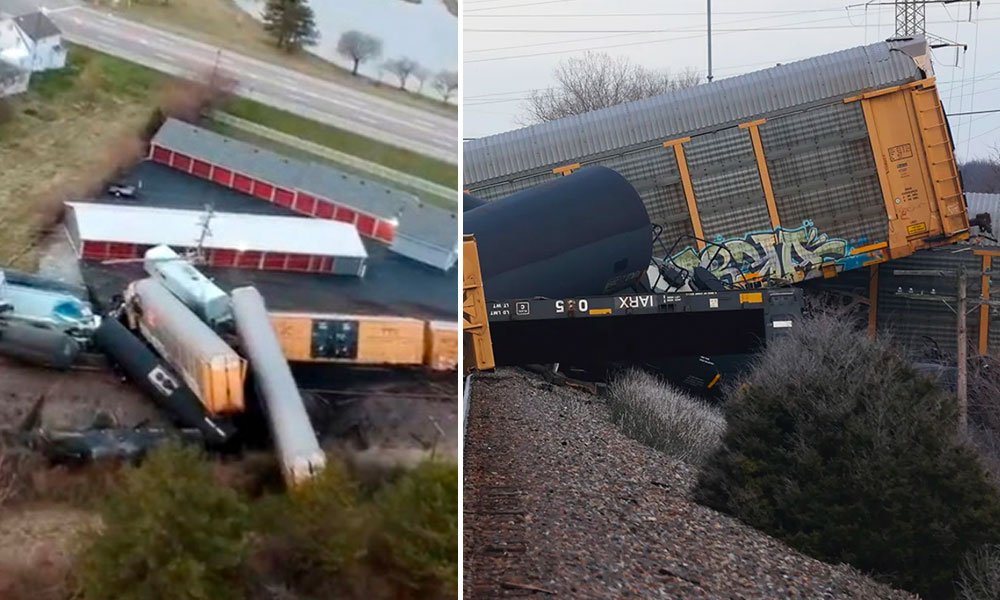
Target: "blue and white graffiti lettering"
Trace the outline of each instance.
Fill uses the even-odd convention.
[[[750,233],[741,238],[721,239],[699,251],[691,246],[672,256],[672,263],[691,272],[697,265],[706,268],[722,281],[730,284],[739,283],[745,278],[772,280],[799,281],[808,277],[822,266],[835,263],[842,268],[855,268],[853,262],[868,260],[868,256],[852,256],[851,251],[855,248],[847,240],[831,237],[817,229],[811,221],[804,221],[802,226],[794,229],[780,228],[768,231]]]

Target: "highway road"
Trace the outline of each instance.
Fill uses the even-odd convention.
[[[390,144],[418,152],[457,165],[458,142],[457,119],[402,104],[334,82],[313,77],[269,63],[79,5],[69,0],[9,0],[29,3],[44,8],[69,41],[83,45],[175,75],[194,75],[209,72],[216,67],[237,81],[237,93],[279,108]],[[8,0],[0,0],[1,8]]]

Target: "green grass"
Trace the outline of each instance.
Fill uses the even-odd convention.
[[[135,99],[147,99],[151,97],[151,91],[166,80],[166,76],[152,69],[95,51],[84,47],[70,44],[66,69],[34,74],[31,80],[30,92],[42,99],[53,100],[62,95],[74,92],[99,91],[116,97]]]
[[[455,210],[457,197],[450,200],[434,194],[429,194],[409,187],[398,182],[382,178],[367,172],[312,153],[306,150],[288,145],[226,124],[211,120],[206,120],[202,126],[226,136],[246,142],[262,148],[268,149],[288,157],[328,165],[341,171],[349,173],[368,180],[378,182],[395,189],[413,194],[428,204],[451,210]]]
[[[357,134],[324,124],[251,100],[241,98],[233,100],[227,107],[225,111],[233,115],[309,141],[348,153],[358,157],[456,189],[458,185],[458,174],[456,166],[410,151],[385,144]]]

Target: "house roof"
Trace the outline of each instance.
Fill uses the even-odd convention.
[[[41,12],[34,12],[15,17],[15,21],[21,30],[34,41],[38,41],[49,37],[61,35],[61,31],[59,29],[49,17]]]
[[[204,248],[237,249],[248,251],[275,252],[357,258],[367,258],[367,253],[354,225],[336,221],[299,217],[285,217],[230,213],[215,213],[203,244]],[[175,247],[195,247],[203,228],[204,211],[196,211],[94,203],[65,203],[74,214],[76,226],[82,240],[102,241],[148,245],[164,244]]]

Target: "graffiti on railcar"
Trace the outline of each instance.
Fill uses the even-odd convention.
[[[772,230],[749,233],[742,238],[718,239],[700,251],[689,246],[672,257],[674,264],[690,271],[699,266],[706,268],[725,283],[740,283],[745,278],[773,280],[799,281],[810,277],[825,265],[835,264],[843,270],[861,266],[872,257],[867,253],[851,255],[856,246],[844,239],[831,237],[817,229],[811,221],[804,221],[801,227],[790,229],[782,227]],[[864,240],[859,240],[859,246],[864,244]]]

